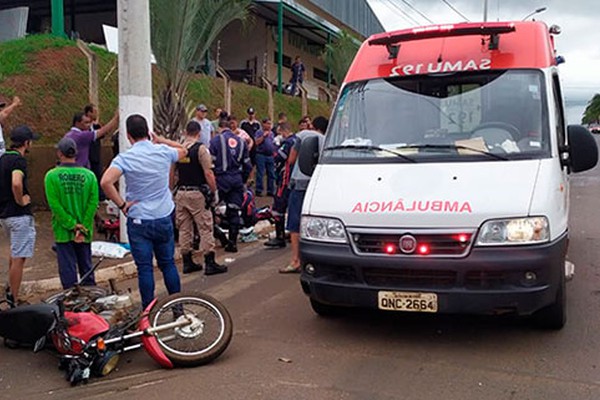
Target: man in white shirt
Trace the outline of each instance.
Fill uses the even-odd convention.
[[[22,104],[20,98],[15,96],[10,106],[6,107],[6,103],[0,103],[0,156],[4,153],[6,148],[5,141],[3,135],[2,125],[8,117],[14,110],[16,108]]]
[[[196,107],[196,114],[193,120],[199,123],[201,127],[200,142],[209,148],[210,141],[214,135],[214,129],[213,125],[210,120],[207,119],[208,108],[203,104],[201,104]]]

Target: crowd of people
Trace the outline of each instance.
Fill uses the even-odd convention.
[[[302,174],[296,162],[302,138],[317,135],[322,138],[329,122],[323,117],[303,117],[295,129],[281,112],[275,124],[268,118],[258,119],[252,106],[247,109],[247,117],[241,121],[219,108],[215,109],[215,120],[208,120],[209,109],[203,104],[197,105],[195,115],[186,126],[179,141],[169,140],[150,131],[146,119],[140,115],[128,116],[125,125],[131,148],[117,154],[104,172],[101,167],[100,140],[118,128],[119,116],[117,112],[105,126],[99,124],[97,106],[90,104],[74,115],[71,128],[56,145],[57,165],[46,173],[44,183],[46,196],[52,215],[52,224],[60,281],[64,289],[74,286],[85,275],[84,285],[95,285],[91,256],[95,217],[100,203],[105,199],[112,201],[127,218],[127,232],[132,255],[138,270],[138,282],[144,308],[154,299],[153,256],[162,274],[169,294],[179,292],[181,285],[174,257],[176,235],[182,257],[184,274],[204,270],[205,276],[228,272],[227,266],[218,264],[215,257],[214,208],[219,202],[225,204],[225,219],[229,229],[223,251],[235,253],[242,221],[242,208],[245,195],[253,185],[257,196],[273,196],[272,211],[275,222],[275,236],[264,244],[271,248],[286,248],[286,230],[290,232],[292,251],[290,263],[279,269],[281,273],[300,273],[299,238],[301,208],[309,177]],[[40,136],[24,125],[13,128],[9,136],[10,144],[5,152],[1,125],[20,103],[16,97],[10,106],[0,103],[0,222],[10,237],[9,279],[6,288],[6,299],[13,307],[19,303],[19,293],[25,261],[33,256],[36,235],[32,212],[25,155]],[[193,260],[194,230],[199,234],[203,265]],[[118,189],[118,183],[122,176],[126,181],[126,193],[123,198]]]

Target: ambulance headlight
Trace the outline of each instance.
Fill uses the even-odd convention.
[[[347,238],[344,225],[340,220],[332,218],[317,217],[311,216],[302,216],[301,221],[301,227],[300,234],[302,239],[316,241],[338,243],[347,243]]]
[[[550,230],[548,221],[546,217],[531,217],[529,218],[524,218],[500,220],[492,220],[484,223],[479,232],[476,245],[481,246],[508,245],[523,245],[544,243],[550,241]]]

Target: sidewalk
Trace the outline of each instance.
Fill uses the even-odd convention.
[[[34,257],[26,262],[21,290],[22,297],[26,298],[36,294],[62,290],[58,274],[58,267],[55,253],[51,248],[54,242],[51,224],[51,213],[47,211],[41,211],[34,214],[37,234]],[[97,270],[95,276],[98,283],[105,282],[111,279],[121,280],[131,278],[137,275],[136,267],[130,254],[121,259],[104,259],[102,263]],[[7,280],[8,266],[8,258],[10,249],[6,233],[0,228],[0,283],[3,287]],[[223,263],[225,258],[237,258],[243,256],[247,249],[252,247],[255,243],[238,243],[238,253],[224,253],[218,242],[216,252],[218,262]],[[271,198],[257,198],[257,208],[271,203]],[[263,237],[272,229],[268,226],[265,230],[256,231],[260,238],[260,242],[264,241]],[[176,247],[175,256],[178,268],[181,272],[180,254]],[[95,232],[95,240],[105,240],[104,236]],[[93,264],[97,262],[99,258],[93,257]],[[202,261],[196,257],[196,261]]]

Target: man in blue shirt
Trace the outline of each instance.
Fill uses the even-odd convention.
[[[267,174],[267,195],[271,197],[274,193],[275,176],[274,159],[274,154],[276,150],[274,142],[274,135],[272,131],[272,122],[268,117],[262,120],[262,129],[255,133],[256,153],[256,163],[257,167],[256,174],[256,195],[261,197],[263,193],[265,169]]]
[[[127,136],[132,146],[128,151],[121,153],[114,159],[102,178],[101,185],[108,198],[112,200],[127,217],[127,228],[132,254],[138,270],[138,281],[143,307],[146,308],[154,298],[153,254],[162,273],[169,294],[180,292],[180,280],[174,261],[174,235],[171,215],[175,207],[169,187],[169,175],[173,164],[187,156],[187,149],[177,143],[154,135],[150,136],[147,123],[142,115],[131,115],[126,122]],[[126,200],[121,197],[115,185],[122,175],[126,179]]]
[[[247,147],[244,141],[241,139],[229,129],[229,120],[223,117],[219,122],[219,134],[214,137],[210,143],[210,152],[212,156],[218,191],[219,199],[225,202],[226,206],[226,210],[225,217],[229,224],[229,242],[225,248],[226,252],[237,252],[237,238],[241,224],[242,226],[241,211],[245,189],[245,185],[252,168]]]

